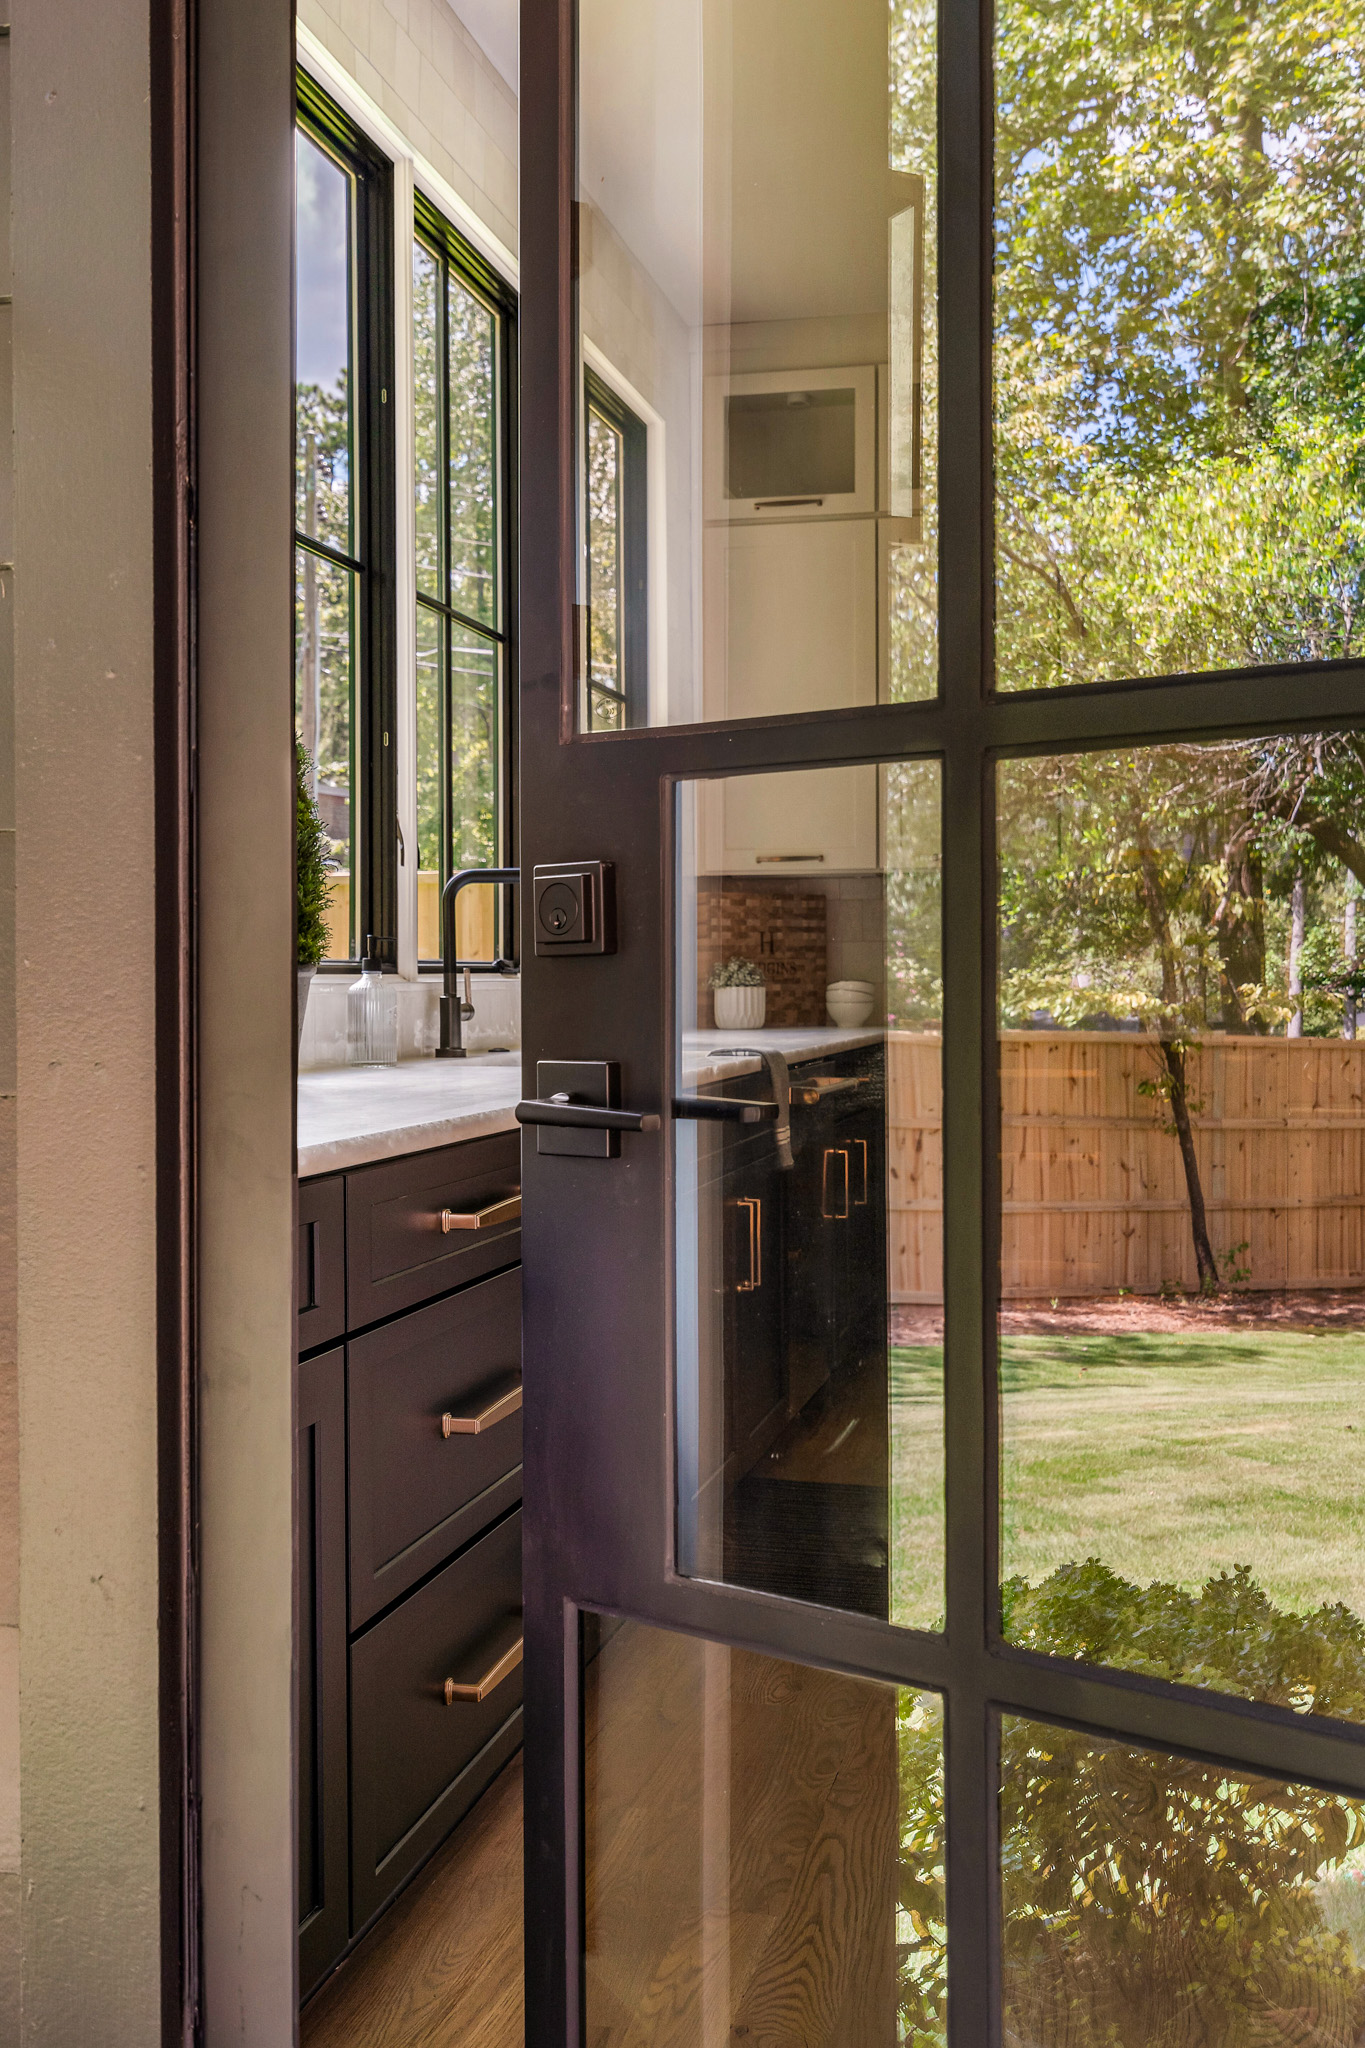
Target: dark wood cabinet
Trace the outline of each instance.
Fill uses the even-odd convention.
[[[300,1184],[298,1191],[297,1232],[297,1348],[302,1353],[337,1340],[346,1329],[345,1186],[338,1176]]]
[[[350,1559],[351,1628],[359,1627],[521,1498],[521,1418],[519,1410],[491,1419],[519,1393],[521,1361],[521,1274],[516,1267],[352,1340],[348,1348]],[[491,1411],[489,1425],[474,1433],[462,1426]]]
[[[482,1699],[455,1696],[448,1688],[461,1685],[470,1693],[519,1646],[521,1629],[521,1516],[516,1510],[356,1640],[351,1647],[352,1749],[352,1886],[354,1926],[357,1932],[382,1908],[464,1813],[520,1741],[521,1671],[518,1660]]]
[[[443,1228],[444,1211],[465,1219],[520,1188],[520,1139],[509,1132],[358,1169],[346,1176],[346,1244],[348,1328],[359,1329],[520,1260],[520,1223],[515,1220],[481,1229]]]
[[[301,1362],[297,1382],[298,1676],[298,1820],[300,1991],[305,1996],[344,1947],[349,1935],[349,1824],[348,1820],[345,1523],[345,1354],[339,1347]]]
[[[502,1134],[301,1183],[298,1207],[299,1352],[297,1376],[299,1985],[307,1998],[456,1823],[520,1743],[520,1670],[511,1664],[481,1700],[462,1696],[520,1639],[520,1226],[507,1201],[519,1191],[519,1137]],[[442,1229],[442,1210],[462,1219],[482,1216],[479,1226]]]

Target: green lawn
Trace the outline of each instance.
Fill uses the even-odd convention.
[[[1302,1612],[1338,1599],[1365,1616],[1365,1334],[1217,1331],[1192,1334],[1009,1338],[1002,1347],[1002,1572],[1036,1583],[1062,1564],[1096,1555],[1120,1575],[1143,1586],[1160,1578],[1196,1591],[1211,1574],[1245,1563],[1276,1606]],[[942,1350],[919,1346],[892,1351],[893,1614],[904,1625],[933,1626],[942,1614]]]

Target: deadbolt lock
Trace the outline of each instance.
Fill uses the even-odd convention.
[[[533,870],[534,942],[536,955],[574,955],[614,953],[616,949],[614,871],[612,862],[584,861],[538,865]]]

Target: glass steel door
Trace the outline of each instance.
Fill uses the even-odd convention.
[[[1358,898],[1365,881],[1365,675],[1353,640],[1365,569],[1365,452],[1353,376],[1364,301],[1356,22],[1350,9],[1214,17],[907,0],[524,0],[522,27],[521,761],[525,1012],[527,2030],[536,2043],[1081,2046],[1356,2039],[1365,2025],[1365,1416],[1365,1084]]]

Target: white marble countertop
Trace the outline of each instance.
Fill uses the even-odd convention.
[[[298,1075],[297,1120],[298,1174],[306,1177],[517,1128],[513,1110],[521,1092],[521,1058],[518,1052],[476,1055],[462,1061],[416,1058],[385,1069],[340,1067],[311,1069]]]
[[[521,1093],[521,1053],[475,1054],[462,1062],[417,1057],[387,1069],[319,1068],[299,1073],[297,1108],[298,1174],[304,1178],[517,1128],[513,1111]],[[761,1060],[751,1057],[721,1058],[722,1048],[737,1047],[780,1051],[792,1064],[879,1042],[885,1034],[877,1030],[767,1028],[746,1032],[703,1031],[683,1034],[683,1076],[687,1089],[761,1069]]]

